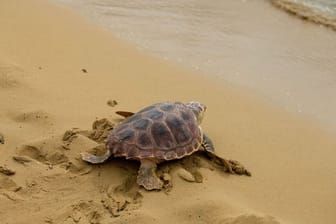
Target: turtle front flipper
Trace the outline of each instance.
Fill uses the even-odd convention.
[[[214,145],[211,139],[205,134],[203,134],[203,136],[202,147],[203,147],[205,151],[209,152],[214,153],[215,149],[214,150]]]
[[[148,159],[144,159],[140,160],[141,164],[139,169],[137,179],[137,183],[142,186],[147,190],[158,190],[162,189],[162,182],[158,177],[156,174],[156,164],[155,162]]]
[[[83,160],[93,164],[103,163],[105,161],[111,156],[111,154],[110,150],[107,150],[105,154],[101,156],[97,156],[86,152],[82,152],[81,155],[81,156]]]

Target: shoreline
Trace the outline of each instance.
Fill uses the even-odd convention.
[[[284,0],[271,0],[272,4],[276,7],[283,10],[289,14],[296,16],[301,19],[306,20],[310,22],[312,22],[318,25],[322,25],[332,29],[332,30],[336,31],[336,19],[330,16],[315,12],[315,11],[307,6],[306,6],[301,3],[296,3],[292,1]]]
[[[9,223],[30,223],[43,222],[58,209],[71,217],[79,212],[85,216],[85,212],[73,205],[92,196],[93,204],[101,200],[100,190],[106,190],[106,185],[121,182],[124,172],[116,167],[102,166],[99,170],[105,179],[96,180],[97,170],[83,176],[72,174],[72,180],[58,165],[47,172],[42,164],[35,163],[25,166],[12,160],[20,145],[39,139],[45,139],[52,142],[54,137],[73,127],[88,128],[94,119],[103,117],[114,118],[113,110],[124,110],[135,111],[151,103],[168,100],[187,101],[197,99],[207,104],[208,108],[203,127],[213,139],[220,155],[237,159],[253,171],[253,178],[230,177],[206,170],[201,170],[205,178],[204,183],[186,183],[174,176],[174,189],[168,194],[143,192],[143,202],[139,208],[115,218],[115,222],[129,220],[131,224],[141,220],[150,223],[160,219],[164,223],[178,222],[189,223],[189,215],[210,214],[204,218],[213,222],[242,220],[245,224],[257,219],[269,223],[297,223],[333,223],[335,203],[332,199],[335,195],[335,165],[332,160],[336,143],[334,136],[304,120],[271,106],[229,85],[225,87],[215,80],[143,54],[65,8],[41,0],[17,1],[0,2],[0,22],[2,34],[0,45],[0,80],[5,80],[0,87],[0,99],[2,103],[1,122],[1,133],[6,137],[6,144],[0,146],[0,165],[5,165],[17,171],[10,179],[22,188],[17,193],[5,188],[0,183],[0,218]],[[109,99],[115,99],[119,103],[115,109],[105,105]],[[33,213],[29,218],[18,216],[14,206],[19,206],[23,216]],[[163,199],[171,206],[161,207]],[[81,185],[80,190],[73,180],[77,180]],[[54,197],[62,197],[64,201],[57,201]],[[276,217],[271,220],[268,215]],[[175,215],[177,210],[182,212]],[[323,188],[323,192],[316,190]]]

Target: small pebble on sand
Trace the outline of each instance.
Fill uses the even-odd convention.
[[[116,106],[118,103],[116,100],[108,100],[107,102],[107,106],[108,105],[112,107]]]
[[[5,142],[3,134],[0,133],[0,144],[4,144]]]

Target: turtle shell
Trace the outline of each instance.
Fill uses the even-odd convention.
[[[169,160],[178,159],[191,154],[199,149],[202,142],[202,131],[198,124],[196,117],[192,111],[185,104],[178,102],[166,102],[152,105],[145,108],[126,119],[111,131],[107,140],[107,146],[114,156],[138,160],[145,158],[153,158],[159,160]]]

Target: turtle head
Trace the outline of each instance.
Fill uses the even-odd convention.
[[[207,107],[203,104],[199,102],[195,101],[192,101],[186,104],[186,106],[192,110],[196,117],[199,124],[201,123],[204,115],[204,111],[205,112]]]

